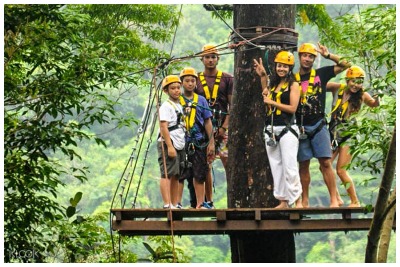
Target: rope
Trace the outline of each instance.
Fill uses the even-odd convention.
[[[278,28],[272,31],[259,36],[257,36],[253,38],[248,40],[239,35],[235,30],[236,35],[237,34],[245,40],[238,42],[237,44],[233,44],[229,47],[232,48],[236,48],[247,43],[254,45],[254,44],[250,42],[255,40],[269,35],[282,30],[293,30],[290,28]]]
[[[178,24],[175,30],[173,39],[170,52],[170,56],[172,53],[173,48],[175,41],[176,35],[178,27]],[[179,22],[181,14],[181,13],[183,5],[182,3],[180,9],[178,19]]]

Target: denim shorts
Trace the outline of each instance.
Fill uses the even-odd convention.
[[[328,129],[325,125],[319,132],[315,134],[313,138],[310,141],[310,137],[306,139],[300,139],[299,148],[298,152],[297,159],[300,162],[304,161],[309,160],[314,157],[317,158],[331,158],[332,156],[330,136]],[[310,126],[304,126],[306,133],[312,132],[315,129],[324,121],[322,119],[314,125]]]

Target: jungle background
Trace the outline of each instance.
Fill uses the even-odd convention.
[[[205,43],[225,44],[229,41],[231,19],[222,20],[198,5],[5,5],[4,115],[4,262],[117,262],[119,257],[121,262],[171,262],[172,240],[180,262],[230,262],[229,236],[224,235],[158,237],[124,237],[119,240],[116,232],[110,234],[109,211],[113,197],[121,192],[118,183],[131,156],[138,165],[128,192],[125,207],[148,208],[160,208],[162,204],[159,188],[159,171],[156,148],[157,124],[143,133],[139,131],[146,105],[151,99],[152,81],[154,68],[172,56],[177,58],[198,53]],[[364,85],[371,94],[381,94],[381,106],[374,110],[364,107],[358,116],[358,123],[348,129],[357,135],[351,146],[356,156],[349,170],[362,205],[372,207],[375,203],[388,145],[395,122],[395,62],[396,8],[390,5],[309,5],[298,5],[298,21],[295,29],[300,33],[298,43],[319,41],[327,46],[330,52],[345,56],[366,69],[368,78]],[[304,233],[295,235],[297,263],[351,263],[363,262],[367,240],[365,231],[344,233],[340,232]],[[329,205],[329,196],[318,167],[317,160],[312,160],[311,171],[310,204],[315,207]],[[218,159],[212,167],[215,180],[214,205],[218,208],[227,208],[225,173]],[[201,71],[203,66],[198,58],[190,57],[167,68],[166,72],[177,74],[182,67],[191,66]],[[220,58],[219,69],[233,74],[233,49]],[[392,233],[387,262],[396,262],[396,234]],[[135,148],[140,136],[148,148],[137,154]],[[333,62],[318,57],[315,67],[324,66]],[[183,206],[189,208],[188,191],[185,187]],[[339,185],[345,205],[350,203],[343,187]],[[326,113],[328,113],[333,99],[328,93]],[[334,80],[344,82],[343,75],[339,75]],[[325,9],[332,21],[323,16]]]

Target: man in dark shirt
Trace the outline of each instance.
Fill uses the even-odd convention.
[[[204,71],[199,73],[199,78],[197,84],[196,93],[203,96],[208,100],[210,108],[213,110],[213,127],[215,132],[216,154],[220,159],[226,172],[228,152],[227,148],[229,117],[229,110],[232,104],[233,84],[233,76],[225,72],[218,70],[217,67],[220,57],[217,46],[208,44],[210,45],[204,45],[202,51],[200,59],[204,65]],[[206,182],[206,198],[211,208],[213,208],[212,187],[212,178],[211,167]]]

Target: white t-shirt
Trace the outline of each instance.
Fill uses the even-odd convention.
[[[183,108],[180,103],[175,103],[170,100],[166,100],[161,106],[159,110],[160,117],[160,121],[168,121],[168,127],[171,127],[177,125],[177,121],[178,117],[177,113],[183,114]],[[175,130],[170,131],[170,137],[173,143],[174,147],[178,150],[184,149],[185,145],[185,125],[181,114],[180,124],[179,122],[178,128],[174,129]],[[161,137],[157,140],[161,142]]]

